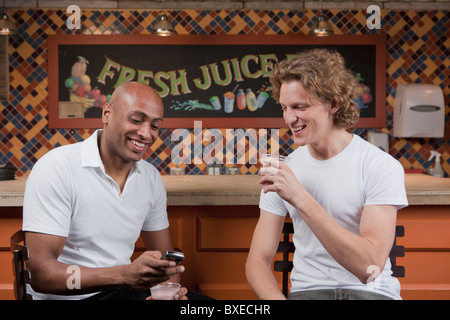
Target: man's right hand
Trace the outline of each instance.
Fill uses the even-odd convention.
[[[162,254],[158,251],[146,251],[132,262],[126,269],[126,279],[129,284],[136,289],[143,290],[147,289],[159,283],[166,281],[176,275],[181,273],[185,270],[184,266],[176,266],[175,261],[165,260],[160,260]]]

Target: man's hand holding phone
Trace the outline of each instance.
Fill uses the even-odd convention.
[[[160,251],[145,251],[129,265],[124,266],[126,269],[124,274],[125,278],[125,284],[130,285],[135,288],[144,290],[159,283],[167,281],[170,279],[178,279],[180,273],[184,272],[184,266],[177,266],[175,261],[170,261],[166,259],[161,260],[162,256]]]

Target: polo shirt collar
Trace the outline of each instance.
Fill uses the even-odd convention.
[[[104,167],[100,156],[98,145],[98,137],[102,130],[96,130],[89,138],[82,142],[81,149],[81,155],[82,167]]]
[[[81,149],[81,163],[82,167],[100,167],[104,172],[104,166],[102,161],[100,155],[98,144],[98,136],[102,133],[103,129],[98,129],[88,138],[82,142]],[[142,170],[140,161],[135,163],[134,164],[132,170],[136,170],[139,174]]]

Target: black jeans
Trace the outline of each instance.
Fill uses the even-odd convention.
[[[130,287],[121,287],[116,289],[108,291],[101,292],[94,295],[85,299],[86,300],[145,300],[150,294],[150,290],[146,290],[142,291],[134,289]],[[186,295],[189,300],[215,300],[212,298],[193,291],[188,291],[187,295]]]
[[[122,287],[107,291],[103,291],[89,297],[84,300],[145,300],[150,294],[150,290],[146,290],[142,291],[134,289],[130,287]]]

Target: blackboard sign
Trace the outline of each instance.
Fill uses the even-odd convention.
[[[361,112],[360,126],[372,126],[361,122],[382,118],[385,113],[385,68],[384,57],[380,57],[380,47],[385,42],[382,36],[336,36],[324,38],[311,37],[271,36],[177,36],[166,38],[151,36],[100,36],[65,35],[61,36],[49,36],[49,76],[50,110],[58,109],[50,114],[50,127],[87,127],[100,127],[101,107],[110,97],[115,88],[125,81],[139,81],[154,87],[162,98],[165,106],[164,127],[192,127],[195,120],[203,120],[203,127],[285,127],[280,106],[271,98],[270,73],[276,63],[304,50],[323,47],[339,51],[344,57],[348,67],[356,73],[360,82],[358,102]]]

